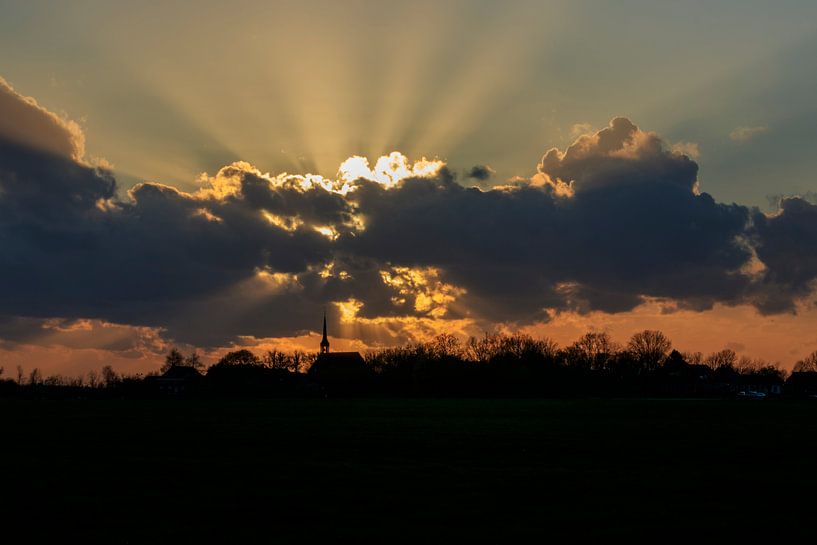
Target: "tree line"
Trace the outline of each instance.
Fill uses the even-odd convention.
[[[607,332],[590,331],[564,348],[549,338],[539,339],[523,334],[488,333],[462,342],[451,334],[440,334],[429,341],[367,351],[361,360],[346,362],[343,368],[328,374],[318,355],[301,351],[287,352],[274,349],[258,355],[246,349],[228,352],[208,368],[197,351],[186,355],[172,347],[160,369],[147,375],[120,375],[109,365],[80,377],[44,376],[37,368],[26,374],[18,365],[15,377],[6,378],[0,366],[0,393],[27,391],[47,392],[56,390],[84,393],[102,391],[136,395],[153,392],[158,388],[203,392],[311,395],[334,393],[401,395],[729,395],[745,391],[776,395],[785,391],[817,395],[817,351],[797,362],[789,374],[779,364],[740,355],[728,348],[708,354],[673,350],[671,340],[659,330],[644,330],[633,335],[625,344],[616,343]]]

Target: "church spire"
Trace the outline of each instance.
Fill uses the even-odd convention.
[[[322,339],[320,343],[320,353],[323,354],[329,353],[329,342],[327,336],[327,332],[326,313],[324,308],[323,327],[323,335]]]

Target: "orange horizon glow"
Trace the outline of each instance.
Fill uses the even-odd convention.
[[[441,333],[453,334],[463,342],[472,336],[479,337],[488,332],[522,333],[553,340],[561,347],[568,346],[588,331],[608,332],[617,343],[624,345],[632,334],[647,329],[659,329],[669,337],[674,348],[682,352],[701,352],[705,355],[727,348],[734,350],[741,356],[764,360],[790,370],[796,361],[817,350],[817,339],[809,324],[817,318],[817,310],[813,306],[802,310],[802,315],[761,316],[752,307],[716,305],[713,309],[701,312],[683,310],[667,313],[665,304],[656,301],[648,302],[629,312],[610,314],[595,312],[583,315],[572,312],[555,313],[549,322],[517,327],[499,324],[492,328],[482,328],[472,320],[404,317],[370,319],[357,316],[363,304],[355,300],[335,303],[340,313],[340,322],[329,324],[330,340],[333,350],[362,352],[430,340]],[[104,327],[120,337],[136,334],[150,336],[154,345],[122,354],[94,348],[71,348],[60,344],[53,331],[47,331],[32,344],[19,345],[12,350],[0,348],[5,375],[13,375],[18,364],[28,373],[37,366],[45,375],[57,374],[68,376],[80,375],[110,364],[124,374],[144,374],[157,371],[172,343],[161,340],[157,330],[110,324]],[[316,317],[316,330],[298,336],[262,338],[242,337],[237,344],[209,350],[197,350],[194,346],[178,345],[185,352],[198,351],[208,365],[214,363],[228,351],[246,348],[261,356],[268,350],[317,352],[321,336],[318,331],[320,317]],[[85,331],[86,341],[99,334],[98,322],[82,321],[68,329],[72,332]],[[361,341],[359,335],[364,332],[378,341],[370,344]],[[274,280],[277,288],[290,279]]]

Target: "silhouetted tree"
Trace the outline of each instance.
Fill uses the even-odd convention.
[[[236,365],[241,365],[262,366],[263,364],[261,360],[254,354],[251,351],[244,349],[236,351],[228,352],[218,361],[217,365],[227,366]]]
[[[570,346],[567,350],[566,356],[572,363],[584,368],[591,369],[603,369],[607,366],[607,362],[613,357],[618,350],[618,348],[608,333],[604,332],[588,332]]]
[[[206,382],[211,391],[223,394],[258,394],[263,395],[293,393],[301,390],[305,377],[292,372],[295,358],[281,351],[273,350],[264,355],[263,360],[248,350],[243,349],[225,354],[219,361],[207,369]],[[297,361],[301,361],[300,356]]]
[[[471,361],[484,363],[490,360],[492,353],[490,338],[487,332],[482,339],[478,339],[472,336],[467,341],[464,353],[466,358]]]
[[[453,335],[446,333],[438,335],[424,345],[430,356],[438,358],[449,357],[459,358],[462,354],[462,348],[458,339]]]
[[[734,368],[737,361],[737,355],[734,350],[729,349],[726,349],[713,353],[706,357],[705,364],[713,369],[717,369],[721,367],[727,367]]]
[[[416,360],[417,352],[417,347],[412,345],[402,346],[370,351],[365,355],[365,359],[368,365],[377,373],[391,373],[411,374],[410,369]]]
[[[742,356],[735,365],[735,369],[740,375],[754,376],[777,377],[781,378],[785,376],[785,371],[776,363],[770,362],[761,358],[753,359],[747,356]]]
[[[318,355],[299,351],[288,353],[275,349],[266,352],[262,359],[246,349],[229,352],[209,368],[205,379],[191,369],[203,367],[196,351],[186,357],[174,347],[167,355],[162,371],[182,366],[176,376],[196,375],[202,382],[202,393],[288,395],[294,392],[308,393],[314,385],[336,392],[380,392],[401,395],[477,395],[528,396],[551,395],[723,395],[754,388],[776,393],[786,374],[778,365],[764,360],[738,356],[733,350],[725,349],[704,357],[700,352],[682,353],[672,349],[669,339],[660,331],[646,330],[633,335],[624,351],[606,333],[588,332],[563,350],[550,339],[537,339],[525,334],[486,333],[482,338],[471,338],[463,345],[454,335],[442,334],[426,342],[367,352],[364,362],[357,358],[325,358],[325,370],[305,373]],[[118,375],[110,365],[87,373],[87,381],[55,375],[44,378],[36,367],[27,377],[17,365],[17,384],[43,388],[32,388],[39,396],[59,387],[83,388],[116,387],[118,393],[143,391],[135,386],[142,378]],[[803,396],[816,389],[807,379],[817,384],[817,351],[796,363],[797,378],[785,387]],[[6,392],[24,392],[30,388],[18,388],[12,380],[0,381]]]
[[[315,357],[314,355],[308,354],[301,350],[297,350],[292,353],[291,360],[291,370],[296,373],[309,368],[314,361]]]
[[[95,388],[98,387],[99,383],[99,376],[96,370],[90,370],[88,373],[88,383],[91,388]]]
[[[70,380],[58,374],[56,375],[51,375],[45,378],[42,383],[46,386],[52,387],[69,386],[70,384]]]
[[[282,351],[275,349],[267,351],[263,358],[263,363],[268,367],[272,369],[289,370],[291,369],[292,363],[290,357]]]
[[[290,354],[274,349],[268,351],[263,358],[263,364],[272,369],[285,370],[298,373],[302,366],[306,365],[308,358],[306,354],[302,351],[295,351]]]
[[[165,363],[159,371],[163,373],[174,367],[181,366],[185,366],[185,359],[182,353],[174,347],[173,347],[167,355],[165,359]]]
[[[793,372],[817,372],[817,351],[814,351],[806,357],[796,362],[793,368]]]
[[[110,365],[105,365],[101,370],[101,374],[104,385],[108,388],[115,386],[120,380],[118,375]]]
[[[699,365],[704,364],[704,358],[703,353],[699,351],[693,352],[683,352],[682,354],[684,359],[688,364],[693,365]]]
[[[655,370],[664,360],[671,347],[671,342],[662,332],[655,330],[645,330],[633,335],[628,343],[627,349],[633,356],[636,361],[640,363],[643,368],[648,371]]]
[[[520,360],[540,360],[544,358],[553,359],[558,349],[557,343],[549,339],[535,339],[529,335],[523,334],[501,335],[497,348],[500,354],[509,355]]]
[[[545,359],[554,359],[558,349],[556,343],[549,339],[537,340],[528,335],[520,334],[508,335],[496,333],[490,334],[486,333],[482,338],[478,339],[471,337],[461,353],[468,360],[481,363],[495,362],[500,360]]]
[[[756,361],[751,358],[747,356],[742,356],[737,361],[734,366],[737,372],[743,375],[749,375],[754,373],[758,368],[762,367],[764,362],[760,361],[761,360]]]
[[[204,364],[203,364],[199,355],[196,351],[194,351],[184,358],[184,366],[191,367],[195,369],[199,370],[204,368]]]

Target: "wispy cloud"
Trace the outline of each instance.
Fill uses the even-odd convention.
[[[575,139],[581,136],[586,134],[590,134],[594,132],[592,124],[588,123],[577,123],[571,126],[570,133],[571,138]]]
[[[671,147],[672,151],[681,154],[685,155],[697,161],[700,157],[700,150],[698,144],[694,142],[676,142]]]
[[[770,129],[766,126],[757,126],[749,127],[743,126],[745,127],[739,127],[730,132],[729,136],[731,140],[739,142],[749,141],[755,137],[768,131]]]

